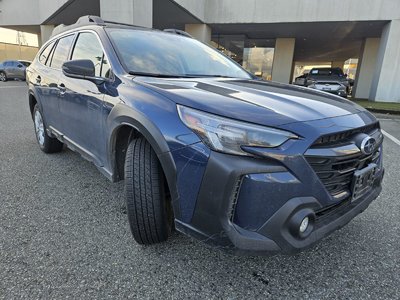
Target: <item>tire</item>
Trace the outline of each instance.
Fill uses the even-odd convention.
[[[4,72],[0,72],[0,81],[2,82],[6,82],[7,81],[7,77],[5,73]]]
[[[167,240],[171,232],[173,216],[172,215],[171,205],[166,196],[164,175],[157,157],[151,146],[143,137],[131,141],[128,147],[125,160],[125,187],[128,219],[133,237],[137,243],[145,245],[159,243]]]
[[[43,152],[48,153],[54,153],[62,151],[63,147],[63,143],[61,143],[58,139],[50,137],[47,133],[46,131],[46,127],[44,123],[42,113],[39,108],[38,104],[36,104],[33,111],[32,115],[34,122],[34,126],[36,138],[40,148]]]

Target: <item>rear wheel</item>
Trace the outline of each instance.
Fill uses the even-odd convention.
[[[172,216],[170,208],[170,201],[167,201],[166,191],[164,183],[165,181],[162,169],[157,157],[150,144],[143,138],[139,138],[131,141],[128,147],[125,163],[125,186],[127,206],[127,213],[131,231],[135,240],[140,244],[152,244],[166,241],[171,232],[172,224]]]
[[[56,138],[52,138],[47,134],[46,129],[41,112],[38,105],[36,104],[33,111],[33,116],[35,132],[37,141],[41,150],[46,153],[51,153],[60,152],[63,148],[63,143],[62,143],[58,140]]]
[[[7,77],[5,73],[4,72],[0,72],[0,81],[2,82],[6,82],[7,81]]]

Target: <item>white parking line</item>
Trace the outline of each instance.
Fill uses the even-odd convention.
[[[385,131],[386,130],[381,129],[382,133],[387,137],[393,141],[395,143],[400,146],[400,140],[399,140],[395,137]]]

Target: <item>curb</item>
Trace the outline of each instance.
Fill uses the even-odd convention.
[[[400,111],[392,110],[379,109],[373,108],[363,107],[366,109],[371,112],[386,114],[400,115]]]

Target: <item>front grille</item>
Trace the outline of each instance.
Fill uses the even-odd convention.
[[[346,145],[352,145],[351,138],[360,133],[366,133],[370,135],[382,135],[376,131],[379,127],[378,123],[352,130],[341,132],[320,137],[311,148],[313,155],[305,155],[306,159],[328,191],[331,195],[339,200],[343,200],[349,197],[351,193],[351,186],[355,170],[360,170],[366,167],[371,163],[379,163],[382,139],[377,139],[378,144],[374,152],[370,155],[366,155],[359,151],[353,152],[346,155],[341,154],[336,156],[323,156],[322,152],[326,153],[326,149],[334,149]],[[321,155],[317,154],[321,151]]]
[[[370,155],[359,154],[333,157],[305,157],[318,176],[325,187],[332,196],[343,198],[350,195],[350,190],[354,172],[367,166],[371,163],[377,163],[380,155],[380,146],[376,151]]]
[[[336,143],[336,144],[340,142],[346,142],[348,138],[355,135],[355,134],[362,133],[370,133],[379,129],[379,123],[373,123],[373,124],[358,128],[350,130],[335,133],[322,136],[314,142],[313,146],[327,146]]]
[[[340,86],[341,84],[337,82],[328,82],[322,81],[318,81],[314,84],[323,85],[335,85]]]

